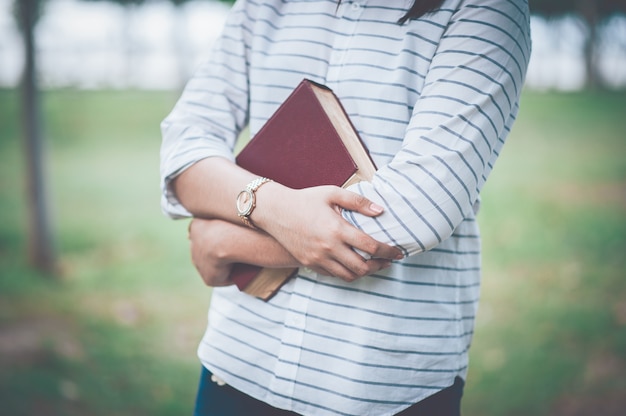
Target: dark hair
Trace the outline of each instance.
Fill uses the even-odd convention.
[[[441,7],[444,0],[414,0],[413,4],[406,14],[401,17],[398,21],[399,24],[403,24],[409,20],[419,18],[428,13],[432,12]]]
[[[405,15],[402,16],[398,21],[399,24],[403,24],[408,21],[413,19],[417,19],[428,13],[432,12],[441,7],[444,0],[414,0],[412,5]],[[338,6],[340,2],[341,4],[341,0],[338,0]]]

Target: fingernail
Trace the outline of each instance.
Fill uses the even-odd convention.
[[[378,205],[374,203],[371,203],[370,206],[370,208],[373,212],[378,213],[382,213],[384,209],[383,207]]]

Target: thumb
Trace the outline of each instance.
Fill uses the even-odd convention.
[[[371,201],[367,198],[359,194],[347,190],[343,190],[338,196],[338,199],[334,202],[343,209],[351,211],[355,211],[367,216],[374,217],[380,215],[384,211],[383,207]]]

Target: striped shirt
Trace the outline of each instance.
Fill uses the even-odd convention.
[[[396,23],[411,1],[375,0],[326,0],[240,0],[232,8],[222,36],[186,88],[171,114],[162,122],[162,209],[173,218],[189,215],[169,189],[169,180],[198,160],[216,155],[233,160],[234,141],[247,125],[253,136],[289,93],[305,77],[329,86],[340,98],[380,170],[372,181],[349,188],[384,206],[385,213],[374,219],[346,211],[343,217],[378,240],[400,247],[408,256],[385,270],[350,283],[303,269],[267,304],[240,292],[233,286],[213,289],[208,327],[197,352],[204,366],[237,389],[274,406],[307,415],[392,415],[452,384],[456,375],[465,378],[480,288],[480,240],[476,217],[480,192],[498,156],[515,119],[530,54],[529,14],[526,0],[446,0],[439,11],[401,25]]]

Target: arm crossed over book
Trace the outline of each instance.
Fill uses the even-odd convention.
[[[358,181],[370,181],[376,170],[375,166],[340,102],[333,92],[324,86],[305,79],[300,83],[260,130],[237,156],[236,161],[238,165],[257,175],[271,179],[293,189],[300,189],[324,185],[332,185],[346,187]],[[273,296],[288,279],[294,275],[297,269],[287,268],[264,268],[247,264],[237,263],[233,267],[230,277],[240,290],[265,300]]]

